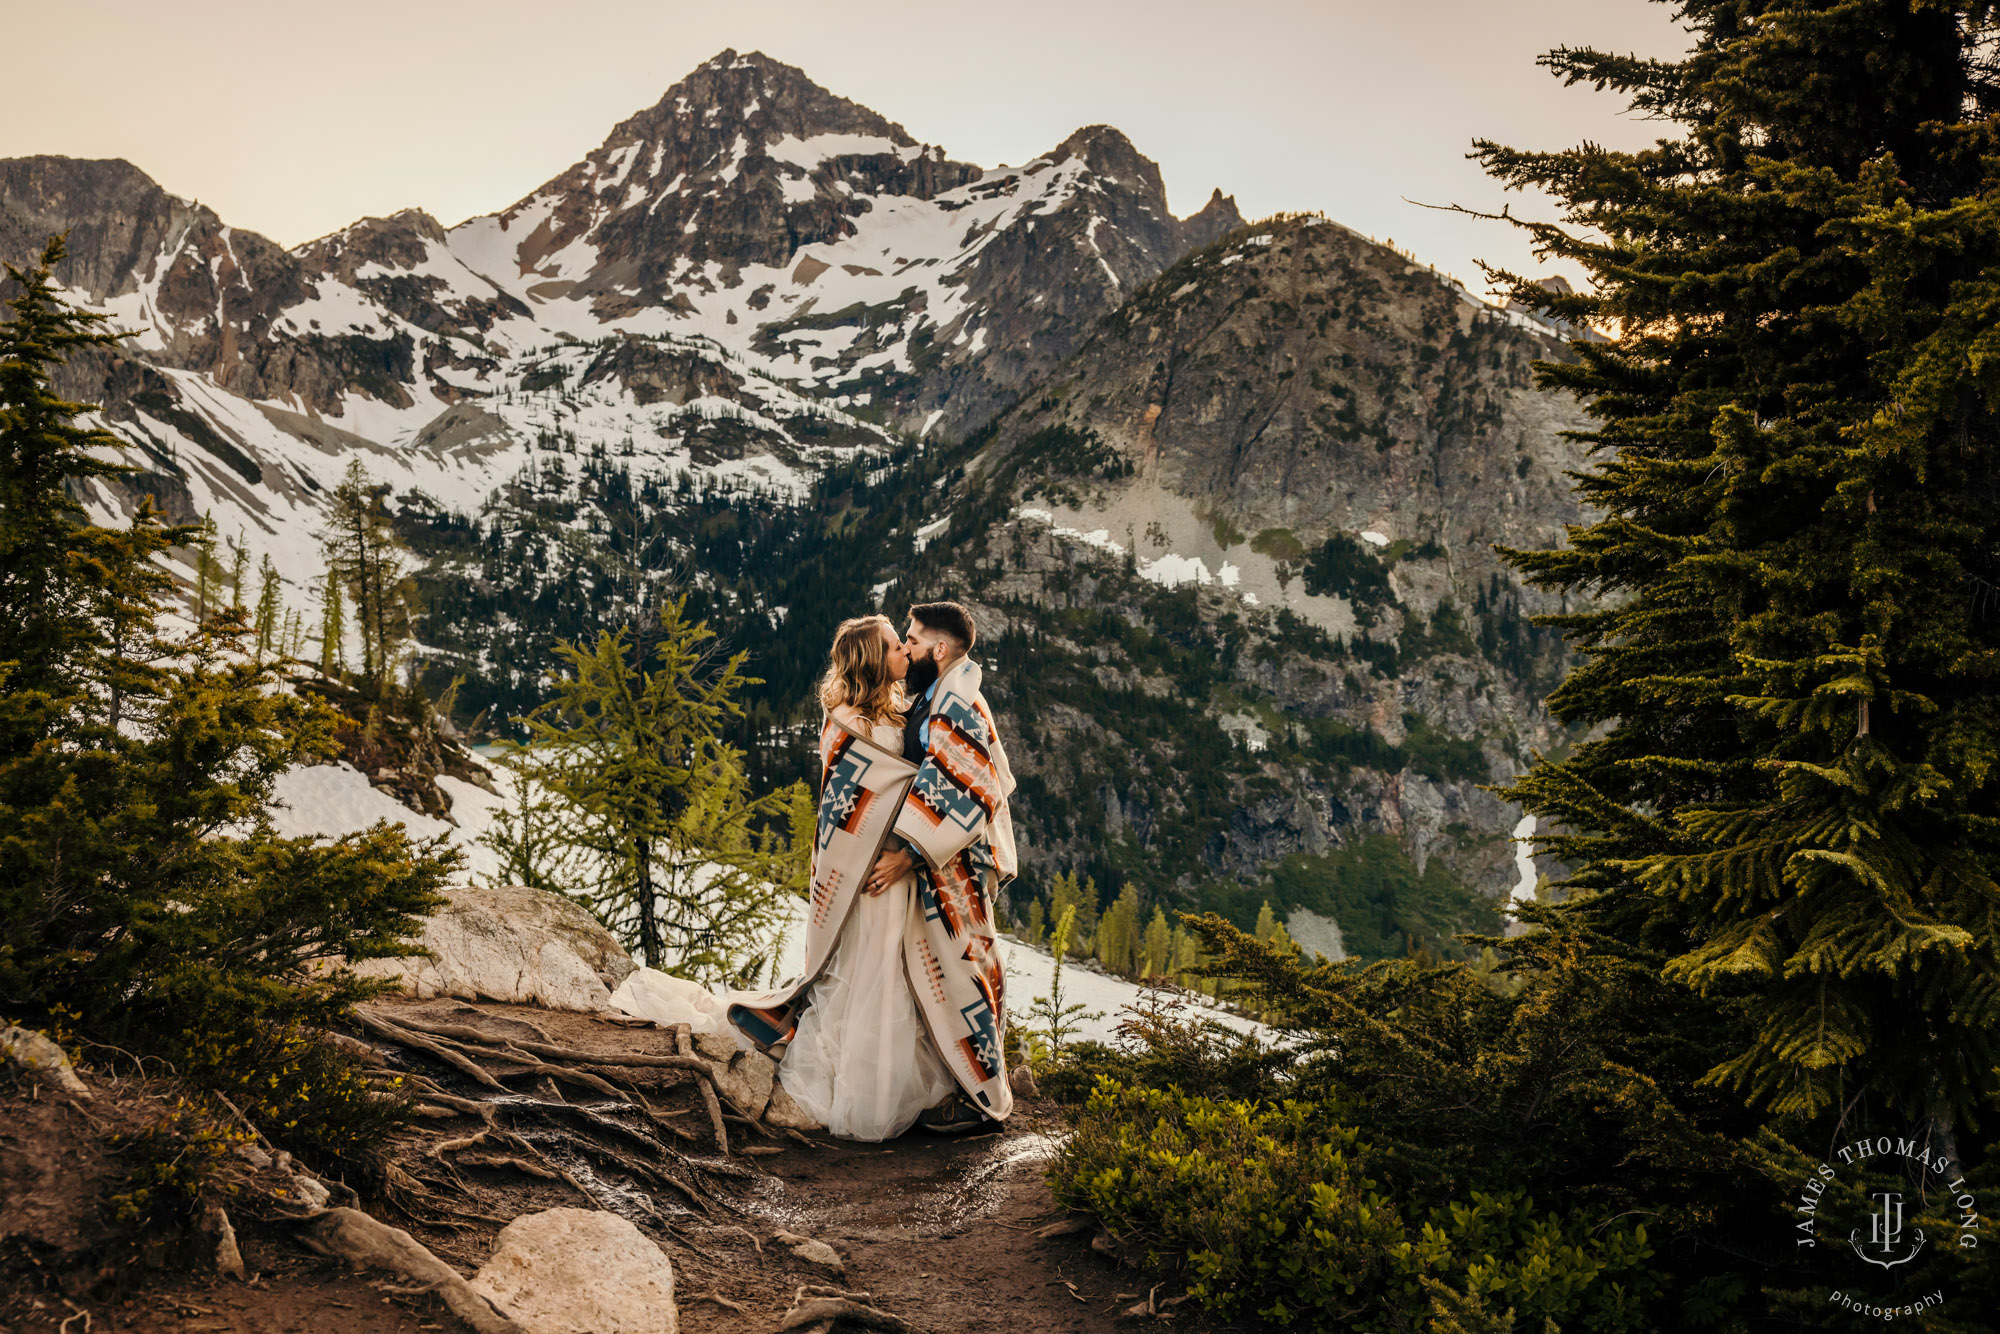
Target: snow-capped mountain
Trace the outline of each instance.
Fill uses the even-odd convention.
[[[135,335],[117,352],[73,366],[67,388],[97,402],[143,472],[118,501],[149,491],[182,517],[211,512],[225,534],[241,528],[297,582],[309,578],[317,501],[356,454],[379,480],[469,514],[541,446],[610,441],[637,472],[755,488],[794,489],[822,462],[890,439],[883,423],[916,435],[977,425],[1074,349],[1092,322],[1189,249],[1242,221],[1221,194],[1186,221],[1169,213],[1157,168],[1110,127],[1089,127],[1022,167],[986,169],[954,161],[887,120],[766,57],[723,51],[624,123],[584,159],[513,206],[447,230],[420,209],[369,219],[288,251],[162,189],[129,163],[42,157],[0,161],[0,257],[23,263],[51,232],[67,231],[70,255],[58,274],[71,292]]]

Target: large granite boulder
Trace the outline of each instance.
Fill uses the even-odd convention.
[[[629,1221],[609,1211],[557,1208],[515,1218],[498,1235],[492,1256],[471,1280],[472,1288],[490,1300],[528,1334],[678,1334],[673,1268],[666,1254]]]
[[[354,968],[361,976],[393,979],[403,991],[418,997],[447,996],[537,1005],[552,1009],[593,1012],[608,1008],[613,988],[635,969],[621,944],[587,910],[558,894],[519,886],[450,889],[445,905],[426,921],[420,940],[432,957],[365,961]]]

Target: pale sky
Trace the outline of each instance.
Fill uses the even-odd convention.
[[[0,154],[127,158],[174,193],[202,200],[227,222],[292,246],[365,217],[421,206],[448,224],[509,205],[589,152],[617,124],[720,49],[763,50],[961,159],[987,166],[1032,160],[1085,123],[1112,123],[1161,166],[1174,210],[1186,214],[1219,185],[1251,219],[1282,210],[1317,210],[1480,286],[1474,259],[1528,266],[1526,242],[1504,225],[1424,210],[1407,200],[1496,208],[1505,198],[1464,156],[1474,136],[1549,149],[1588,139],[1619,148],[1650,144],[1662,127],[1627,117],[1615,97],[1561,85],[1533,63],[1542,50],[1565,43],[1672,56],[1686,44],[1666,5],[1633,0],[1232,0],[1225,4],[1178,0],[846,0],[710,0],[534,0],[65,0],[34,18],[15,18],[8,77],[0,83]]]

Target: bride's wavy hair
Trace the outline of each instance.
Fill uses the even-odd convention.
[[[851,705],[870,723],[889,722],[901,725],[909,702],[901,681],[889,679],[883,630],[894,631],[888,617],[878,614],[847,619],[836,629],[828,666],[819,686],[819,702],[829,712],[842,705]]]

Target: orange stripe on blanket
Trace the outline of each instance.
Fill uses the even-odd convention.
[[[850,812],[839,827],[844,831],[853,834],[859,828],[866,812],[877,794],[873,789],[859,788],[856,792]]]
[[[982,755],[975,755],[969,764],[964,749],[951,746],[948,737],[946,745],[934,744],[932,755],[939,769],[978,802],[989,818],[1000,802],[997,773]]]
[[[942,966],[933,952],[929,940],[919,940],[919,947],[924,969],[934,1000],[942,1005],[945,999],[945,992]]]
[[[974,764],[997,773],[983,739],[972,735],[953,724],[950,719],[940,716],[933,720],[933,738],[942,735],[947,742],[955,742],[975,757]]]
[[[979,1047],[971,1036],[957,1040],[959,1049],[977,1082],[983,1083],[994,1078],[997,1072],[984,1060]]]
[[[826,921],[838,887],[838,875],[831,873],[822,876],[814,881],[811,888],[812,920],[815,925],[823,925]]]
[[[824,792],[835,766],[853,744],[853,735],[830,724],[827,729],[838,734],[830,740],[823,732],[822,741],[822,772],[820,791]]]

